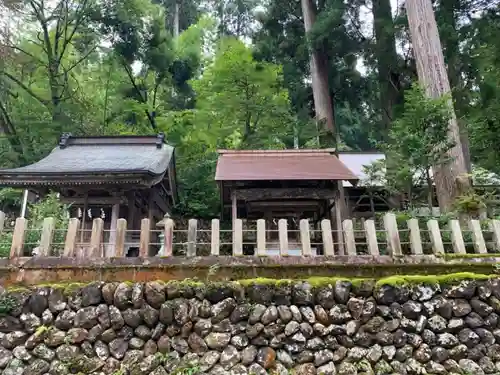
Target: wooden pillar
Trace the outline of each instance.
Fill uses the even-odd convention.
[[[12,238],[10,257],[11,259],[20,257],[24,256],[23,251],[25,236],[25,231],[27,227],[27,220],[24,218],[17,218],[16,220]]]
[[[373,193],[370,189],[369,193],[370,207],[370,211],[373,218],[375,217],[375,205],[373,197]]]
[[[235,225],[235,221],[237,218],[237,201],[236,192],[234,191],[231,192],[232,210],[232,227],[233,229]]]
[[[148,217],[150,225],[155,221],[154,218],[155,205],[154,200],[154,190],[150,189],[149,193],[148,202]],[[151,243],[157,243],[156,233],[151,233],[150,231],[150,242],[148,245],[147,255],[150,256],[155,256],[154,249]],[[151,227],[148,229],[151,230]]]
[[[267,254],[266,249],[266,240],[267,242],[266,233],[267,235],[266,228],[266,224],[270,226],[270,222],[263,219],[259,219],[258,221],[257,219],[257,235],[256,233],[257,241],[257,248],[256,255],[260,256],[264,256]]]
[[[125,255],[125,246],[126,236],[127,226],[127,222],[125,219],[121,218],[117,220],[116,239],[116,244],[113,253],[115,258],[116,257],[124,257]]]
[[[131,230],[135,230],[139,228],[137,217],[137,211],[135,196],[133,192],[128,193],[128,212],[127,225],[126,229]],[[130,244],[135,236],[129,232],[125,234],[125,243],[129,242]],[[123,256],[127,256],[128,252],[127,246],[125,244],[124,252]]]
[[[112,206],[111,221],[110,225],[110,229],[109,242],[106,248],[106,252],[105,257],[113,257],[116,255],[115,252],[116,238],[117,238],[116,234],[117,230],[117,223],[119,218],[120,204],[118,203],[113,205]]]
[[[212,219],[211,226],[211,255],[215,256],[219,256],[220,254],[220,223],[219,219]]]
[[[83,208],[81,225],[80,232],[80,243],[83,248],[84,246],[84,244],[83,244],[85,236],[86,223],[86,219],[88,207],[88,193],[85,193],[84,198],[84,203]]]
[[[6,216],[4,212],[2,211],[0,211],[0,233],[3,232],[5,224],[5,220]]]
[[[102,258],[103,256],[102,246],[101,248],[103,233],[104,222],[101,218],[97,218],[93,220],[92,232],[90,242],[90,246],[88,250],[85,254],[85,256],[93,258]]]
[[[343,204],[341,202],[341,198],[339,193],[334,200],[334,209],[331,213],[332,221],[335,222],[336,235],[335,238],[338,245],[338,255],[345,255],[343,235],[342,216],[342,208]]]
[[[265,232],[265,239],[266,243],[272,241],[272,234],[271,230],[273,229],[277,229],[278,228],[273,228],[273,215],[272,211],[269,210],[264,212],[265,228],[268,228]],[[260,250],[264,251],[267,255],[267,247],[266,247]]]
[[[71,218],[69,221],[68,227],[66,235],[64,250],[63,255],[65,257],[75,257],[76,255],[75,251],[77,239],[77,235],[80,224],[80,220],[76,218]]]

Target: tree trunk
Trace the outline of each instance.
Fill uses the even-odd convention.
[[[330,147],[334,145],[337,149],[338,143],[337,133],[335,127],[334,114],[331,96],[330,95],[328,77],[328,61],[324,52],[312,46],[311,49],[310,66],[314,105],[315,109],[316,119],[322,131],[320,138],[320,147]],[[344,255],[344,245],[342,227],[342,221],[346,216],[346,205],[343,185],[343,181],[337,181],[337,188],[338,194],[335,200],[335,211],[333,216],[335,220],[338,248],[338,254]],[[301,0],[305,31],[307,35],[312,30],[316,16],[316,10],[315,3],[311,0]]]
[[[176,0],[175,2],[175,6],[173,24],[173,34],[174,38],[177,38],[179,36],[180,24],[180,5],[179,1],[181,0]]]
[[[468,135],[466,122],[461,118],[461,114],[468,106],[467,99],[464,94],[464,90],[462,86],[459,51],[460,51],[459,43],[460,39],[457,33],[457,24],[458,14],[461,4],[460,0],[441,0],[437,14],[438,22],[438,28],[440,33],[443,46],[443,50],[448,73],[449,80],[458,119],[462,146],[467,170],[469,174],[472,173],[469,139]]]
[[[332,103],[329,90],[328,77],[328,64],[325,54],[321,51],[315,48],[311,48],[310,66],[314,104],[315,109],[316,119],[321,125],[325,134],[322,138],[324,138],[323,144],[334,145],[336,142],[335,133],[336,135]],[[311,0],[301,0],[302,9],[304,22],[304,26],[306,34],[311,31],[315,21],[316,15],[316,8],[314,4]]]
[[[389,135],[392,122],[395,117],[395,106],[402,101],[402,94],[399,69],[397,68],[398,60],[398,56],[396,50],[396,43],[394,25],[390,0],[372,0],[372,9],[374,21],[374,30],[376,42],[375,51],[375,55],[377,60],[379,91],[380,91],[379,97],[382,125],[382,131],[381,138],[383,142],[388,143],[390,139]],[[397,162],[388,152],[386,155],[386,179],[392,179],[397,168]],[[400,207],[402,203],[399,199],[403,194],[392,196],[391,202],[396,207]]]
[[[376,41],[375,55],[377,59],[379,90],[380,88],[380,106],[382,113],[382,123],[384,127],[384,132],[383,136],[386,141],[394,115],[394,111],[395,107],[401,99],[400,82],[400,75],[397,67],[398,59],[396,48],[396,44],[394,26],[392,15],[390,0],[373,0],[372,4],[372,8],[374,20],[374,29]]]
[[[451,91],[436,22],[433,11],[431,0],[406,0],[406,6],[408,19],[419,79],[429,97],[436,98],[451,94]],[[451,114],[448,129],[448,137],[455,145],[448,153],[449,161],[433,167],[434,178],[439,205],[442,212],[449,211],[455,198],[470,186],[470,182],[464,180],[463,176],[467,174],[467,170],[460,137],[460,131],[451,99],[449,103]]]

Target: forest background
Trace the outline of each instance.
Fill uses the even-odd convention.
[[[414,175],[414,169],[436,165],[429,150],[446,150],[452,147],[443,136],[448,119],[446,98],[430,101],[418,87],[417,70],[404,3],[387,0],[320,0],[314,2],[316,19],[311,30],[306,34],[300,0],[3,0],[0,58],[0,167],[13,167],[35,162],[50,152],[63,132],[81,135],[153,134],[164,131],[169,143],[175,146],[181,201],[176,210],[178,214],[193,217],[213,217],[218,215],[220,202],[214,178],[217,148],[268,148],[319,147],[323,129],[316,124],[310,70],[310,51],[317,51],[325,62],[337,136],[333,146],[341,150],[364,151],[378,149],[410,162],[400,163],[391,177],[382,173],[383,184],[404,192]],[[451,88],[454,108],[462,134],[464,153],[473,162],[476,181],[486,175],[485,170],[500,174],[500,0],[435,0],[433,4]],[[2,188],[0,192],[0,208],[18,210],[21,192]],[[373,166],[374,176],[385,166]]]

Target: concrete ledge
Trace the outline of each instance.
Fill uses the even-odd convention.
[[[431,255],[395,257],[359,255],[357,256],[275,257],[233,256],[182,257],[122,258],[85,258],[39,257],[10,259],[0,259],[0,281],[4,286],[17,284],[32,285],[43,283],[104,281],[139,281],[196,279],[203,280],[234,280],[261,277],[282,279],[291,278],[304,278],[314,276],[374,278],[402,274],[434,274],[458,272],[471,272],[489,274],[496,273],[496,264],[500,263],[500,257],[486,257],[482,256],[447,259]]]

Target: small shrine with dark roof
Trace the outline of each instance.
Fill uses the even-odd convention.
[[[128,250],[138,248],[140,223],[142,218],[149,218],[151,223],[161,220],[165,214],[169,213],[176,202],[177,196],[174,147],[167,144],[163,133],[156,136],[111,136],[77,137],[65,133],[60,139],[58,146],[48,155],[36,163],[18,168],[0,170],[0,186],[23,188],[42,196],[51,191],[59,192],[62,201],[70,205],[71,217],[79,217],[81,221],[80,236],[80,243],[86,243],[90,238],[93,218],[100,217],[104,219],[104,243],[109,243],[109,251],[104,249],[106,255],[111,256],[118,218],[127,218],[128,229],[126,242]],[[156,254],[157,249],[150,248],[151,255]]]

